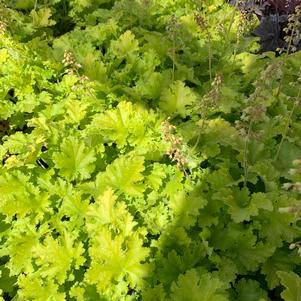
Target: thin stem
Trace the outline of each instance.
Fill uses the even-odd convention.
[[[175,37],[173,37],[173,42],[172,57],[172,82],[174,82],[175,72]]]
[[[130,8],[130,28],[132,31],[133,27],[133,8],[132,3],[131,1]]]
[[[225,53],[228,48],[228,44],[229,40],[228,37],[229,39],[231,29],[234,22],[235,15],[238,8],[239,1],[237,0],[235,4],[231,15],[229,27],[228,27],[225,38],[225,40],[224,50]]]
[[[239,43],[238,39],[237,41],[234,52],[233,57],[233,63],[235,63],[237,55]]]
[[[283,132],[282,135],[277,152],[274,158],[274,162],[278,157],[279,155],[283,144],[286,137],[287,132],[294,112],[296,107],[296,105],[299,101],[301,93],[301,87],[298,92],[297,98],[298,99],[294,102],[293,107],[289,115]],[[285,57],[284,56],[283,65],[285,66],[287,62],[290,49],[292,45],[293,37],[295,33],[295,26],[294,26],[291,33],[288,46]],[[283,74],[280,80],[279,87],[277,92],[277,96],[278,98],[284,81],[284,74]]]
[[[243,158],[244,174],[244,185],[246,188],[248,176],[248,148],[250,136],[253,124],[252,120],[249,124],[249,126],[247,134],[245,139],[244,148]]]
[[[295,32],[295,26],[292,30],[291,35],[289,41],[288,47],[285,54],[283,61],[283,66],[285,66],[287,62],[288,57],[290,49],[292,44],[293,36]],[[280,80],[279,87],[277,93],[276,97],[277,96],[278,98],[284,81],[284,74],[283,74]]]
[[[202,123],[199,130],[199,135],[198,133],[197,139],[193,147],[192,148],[192,152],[194,152],[200,140],[201,135],[204,125],[205,120],[206,122],[206,118],[202,119],[203,122]]]
[[[208,65],[209,69],[210,83],[212,83],[212,54],[211,41],[211,37],[209,31],[208,32],[208,47],[209,63],[208,61],[209,67]]]
[[[81,84],[85,87],[88,92],[89,95],[93,98],[98,101],[98,100],[94,94],[92,92],[89,86],[87,85],[83,82]],[[79,74],[78,70],[76,70],[76,74],[78,78],[80,78],[80,74]]]
[[[287,134],[289,126],[291,122],[292,117],[296,107],[299,102],[301,94],[301,87],[298,92],[297,100],[294,102],[293,107],[287,119],[284,130],[282,134],[282,137],[280,142],[278,148],[277,152],[274,158],[274,162],[278,157],[279,155],[283,144]]]

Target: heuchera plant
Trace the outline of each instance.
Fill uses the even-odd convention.
[[[268,3],[270,9],[273,9],[280,14],[290,14],[294,12],[296,6],[301,4],[301,1],[299,0],[268,0],[266,1],[261,1],[263,4]]]
[[[262,51],[275,51],[279,48],[286,49],[289,47],[284,38],[287,34],[284,30],[287,26],[289,15],[294,13],[297,6],[301,4],[301,0],[270,0],[256,1],[239,1],[238,8],[242,11],[256,14],[260,21],[259,26],[253,31],[254,35],[260,38],[261,48]],[[294,42],[297,51],[301,49],[301,44],[300,40]],[[233,0],[229,3],[235,5],[237,1]]]

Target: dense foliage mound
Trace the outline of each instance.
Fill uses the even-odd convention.
[[[246,18],[222,0],[195,1],[175,0],[96,0],[47,0],[43,1],[15,0],[2,6],[0,25],[0,160],[0,287],[3,300],[23,301],[70,300],[215,301],[300,301],[301,279],[300,233],[301,83],[301,53],[288,50],[279,57],[272,52],[258,54],[259,45],[251,33],[258,24],[256,19]]]

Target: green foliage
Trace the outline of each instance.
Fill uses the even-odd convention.
[[[249,301],[258,300],[262,301],[267,300],[267,294],[264,290],[260,288],[260,284],[256,281],[252,280],[248,280],[242,279],[244,280],[239,281],[236,287],[236,290],[238,294],[236,300],[242,300]]]
[[[211,277],[207,274],[203,275],[199,277],[198,276],[195,270],[188,270],[185,275],[180,275],[177,282],[171,287],[172,292],[171,296],[171,300],[183,301],[186,300],[200,300],[209,301],[213,300],[220,301],[224,301],[228,300],[224,293],[220,290],[223,286],[223,283],[219,280]]]
[[[63,141],[60,148],[60,152],[54,153],[53,158],[54,163],[60,171],[59,173],[65,178],[72,181],[77,179],[81,180],[89,178],[93,169],[93,163],[96,159],[93,152],[85,149],[85,145],[75,138],[75,139],[70,138]]]
[[[281,295],[285,301],[297,301],[301,300],[301,294],[300,296],[301,288],[301,278],[296,274],[292,272],[290,272],[278,271],[277,274],[280,279],[282,285],[286,288],[281,294]]]
[[[189,88],[185,87],[183,83],[179,81],[176,81],[169,90],[163,90],[160,102],[159,107],[163,110],[169,115],[174,116],[180,115],[182,117],[186,117],[190,112],[189,107],[193,106],[196,101],[196,97],[192,93]]]
[[[126,300],[257,301],[298,300],[300,291],[300,223],[297,211],[300,201],[298,192],[300,148],[300,58],[300,53],[277,57],[272,53],[256,54],[256,40],[250,37],[237,41],[241,26],[233,9],[221,0],[200,1],[168,0],[75,1],[71,0],[16,1],[1,7],[0,21],[5,20],[7,30],[0,33],[0,274],[0,289],[3,299],[22,300]],[[65,63],[68,50],[74,55],[74,61]]]

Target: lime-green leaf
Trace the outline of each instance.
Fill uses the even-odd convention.
[[[53,160],[56,165],[55,167],[59,169],[60,174],[64,177],[69,180],[88,179],[94,169],[94,165],[92,164],[96,159],[95,155],[93,150],[89,150],[85,145],[83,141],[81,141],[77,138],[70,137],[63,141],[60,147],[61,151],[57,152],[53,155]]]
[[[176,81],[172,86],[167,89],[163,91],[159,104],[160,108],[164,110],[169,116],[173,117],[179,115],[182,117],[184,117],[188,115],[192,105],[196,103],[196,97],[189,87],[186,87],[184,83],[180,81]]]
[[[135,52],[139,49],[138,41],[136,40],[134,34],[130,31],[129,30],[127,31],[121,35],[117,41],[112,41],[110,49],[115,56],[119,57],[127,57]]]
[[[170,207],[175,215],[178,221],[186,228],[193,226],[196,222],[197,217],[200,209],[204,207],[207,203],[207,200],[200,194],[200,190],[196,189],[188,194],[181,190],[170,202]]]
[[[151,172],[146,178],[148,182],[148,183],[154,190],[158,190],[161,187],[163,179],[167,176],[166,175],[164,168],[164,165],[162,165],[158,163],[154,163],[153,168]]]
[[[6,215],[7,218],[12,219],[16,214],[19,218],[23,218],[28,215],[35,214],[40,217],[44,215],[44,213],[48,211],[49,203],[48,195],[43,192],[36,186],[30,181],[30,177],[20,172],[13,171],[15,172],[6,173],[4,176],[0,176],[0,192],[1,196],[0,201],[0,209],[2,214]],[[12,203],[14,204],[12,207]]]
[[[9,57],[8,50],[4,48],[5,49],[0,49],[0,64],[3,64],[8,58]]]
[[[51,20],[52,13],[50,8],[41,8],[40,10],[36,11],[37,10],[32,10],[32,12],[30,14],[32,18],[34,27],[38,28],[43,27],[51,26],[56,24],[57,23],[53,20]]]
[[[95,284],[100,294],[110,285],[112,280],[121,280],[123,276],[127,277],[130,284],[133,288],[140,283],[144,277],[148,276],[149,270],[148,265],[140,262],[147,260],[146,259],[149,253],[147,248],[142,247],[143,241],[139,238],[137,233],[132,235],[128,240],[122,235],[124,234],[112,236],[111,232],[104,227],[95,238],[95,241],[89,249],[89,252],[92,262],[90,267],[86,274],[88,283]]]
[[[18,275],[22,273],[31,274],[34,272],[34,268],[32,260],[33,250],[36,245],[38,245],[41,234],[40,232],[46,231],[46,227],[43,225],[38,233],[35,226],[30,224],[30,218],[25,218],[18,221],[14,222],[13,227],[10,231],[9,236],[2,249],[0,249],[0,256],[9,256],[10,259],[6,266],[10,271],[10,275]]]
[[[132,123],[134,116],[134,112],[132,103],[127,102],[121,102],[116,109],[108,111],[108,112],[95,116],[92,125],[92,127],[99,131],[102,130],[103,134],[111,140],[117,143],[118,147],[123,147],[126,143],[126,141],[130,133],[132,127]]]
[[[99,192],[101,193],[108,187],[115,189],[120,192],[133,196],[137,196],[141,194],[144,190],[144,186],[141,182],[144,178],[142,174],[144,170],[144,156],[138,156],[134,154],[129,154],[131,155],[121,156],[117,159],[111,164],[107,166],[106,171],[101,173],[97,177],[96,182]]]
[[[20,275],[18,280],[18,284],[20,288],[17,295],[20,298],[16,300],[37,300],[41,301],[44,300],[48,300],[65,301],[66,294],[64,292],[60,292],[58,284],[55,283],[55,279],[47,280],[43,279],[39,273],[33,273],[29,275],[23,275],[25,274]]]

